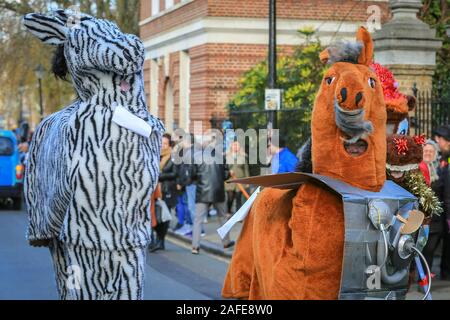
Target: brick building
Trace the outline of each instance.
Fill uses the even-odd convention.
[[[148,102],[152,113],[163,119],[168,132],[179,127],[192,131],[192,122],[202,120],[204,127],[209,127],[211,118],[227,118],[225,105],[237,90],[237,82],[244,72],[267,56],[268,30],[268,0],[141,0],[140,35],[146,47],[145,76],[145,83]],[[277,0],[277,48],[288,48],[302,43],[302,38],[298,36],[297,30],[304,27],[313,27],[316,31],[323,44],[339,38],[353,39],[358,26],[366,23],[372,12],[380,11],[382,21],[386,20],[388,15],[387,0],[367,1],[353,0]]]

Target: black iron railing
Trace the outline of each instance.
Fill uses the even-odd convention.
[[[413,111],[413,115],[410,119],[411,127],[414,131],[415,134],[425,134],[426,136],[431,138],[434,130],[436,130],[439,126],[449,124],[450,122],[450,85],[440,82],[429,91],[423,91],[419,90],[415,83],[412,89],[413,93],[416,98],[417,102],[415,110]]]

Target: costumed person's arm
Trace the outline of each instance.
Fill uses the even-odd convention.
[[[72,192],[68,182],[68,163],[60,159],[67,159],[67,145],[59,141],[56,137],[67,136],[67,127],[66,120],[76,108],[73,105],[53,114],[42,121],[37,128],[29,147],[29,156],[27,161],[24,180],[24,197],[27,205],[28,223],[26,238],[31,246],[47,246],[50,240],[59,236],[69,203],[71,198]],[[45,161],[39,161],[41,157],[45,157]],[[60,177],[56,181],[51,177]]]

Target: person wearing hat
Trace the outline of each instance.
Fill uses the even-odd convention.
[[[441,186],[440,199],[442,200],[444,208],[443,218],[445,219],[444,226],[443,249],[441,261],[441,280],[450,280],[450,173],[449,169],[450,151],[450,125],[445,125],[438,128],[434,133],[434,137],[439,146],[441,153],[439,164],[439,181]]]
[[[423,146],[423,161],[418,165],[423,175],[428,186],[430,186],[441,202],[442,194],[442,187],[439,178],[439,154],[440,150],[438,144],[434,140],[428,139]],[[435,254],[444,235],[444,224],[446,223],[445,214],[441,213],[442,214],[432,216],[429,222],[429,234],[427,243],[423,250],[423,253],[430,267],[432,267]],[[434,277],[433,272],[431,277]]]

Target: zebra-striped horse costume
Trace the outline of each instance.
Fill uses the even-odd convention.
[[[78,97],[74,103],[44,119],[37,128],[31,143],[25,178],[25,196],[29,218],[27,237],[29,241],[48,240],[54,264],[59,294],[62,299],[142,299],[145,259],[145,248],[150,240],[150,196],[158,181],[161,138],[164,128],[161,121],[148,113],[143,85],[144,46],[136,36],[122,33],[114,23],[82,14],[74,26],[70,27],[68,22],[73,20],[68,11],[59,10],[47,15],[35,13],[27,14],[22,21],[28,30],[45,43],[57,45],[73,81]],[[112,119],[116,106],[121,105],[138,120],[143,119],[152,129],[149,137],[143,136],[116,124]]]

